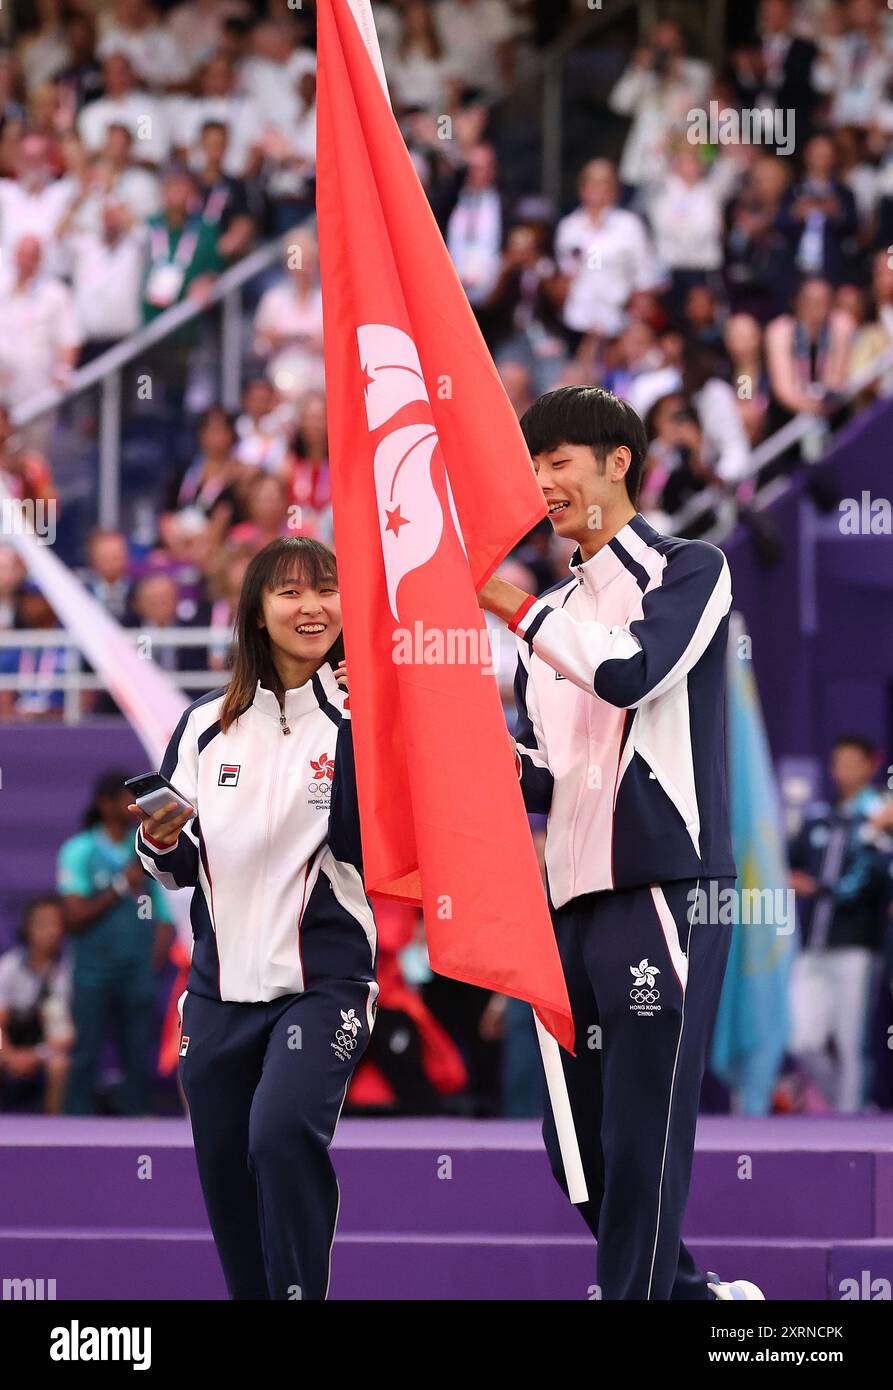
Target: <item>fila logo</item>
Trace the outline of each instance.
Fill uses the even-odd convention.
[[[564,675],[557,671],[555,673],[555,680],[565,680],[566,678]]]
[[[183,1035],[180,1042],[179,1055],[181,1058],[186,1056],[190,1040],[190,1035]]]
[[[218,781],[218,786],[236,786],[238,782],[240,770],[240,765],[228,765],[224,764],[220,765]]]

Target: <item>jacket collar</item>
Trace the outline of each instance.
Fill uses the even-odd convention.
[[[569,569],[576,575],[583,587],[592,592],[598,592],[603,589],[619,575],[638,566],[639,558],[660,535],[638,512],[618,533],[588,560],[582,561],[579,546],[574,552],[569,562]]]
[[[263,714],[279,722],[282,711],[288,723],[316,710],[324,709],[328,703],[340,711],[343,705],[344,693],[335,680],[331,665],[326,661],[314,676],[299,687],[285,691],[284,710],[280,710],[278,699],[273,692],[258,683],[252,705]]]

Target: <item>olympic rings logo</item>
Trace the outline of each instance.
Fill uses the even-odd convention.
[[[655,989],[647,989],[635,988],[630,991],[630,997],[635,1003],[642,1004],[654,1004],[660,998],[660,992]]]
[[[346,1050],[351,1051],[355,1049],[357,1045],[357,1037],[340,1029],[335,1032],[335,1038],[338,1044]]]

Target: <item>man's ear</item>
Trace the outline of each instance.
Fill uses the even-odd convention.
[[[624,479],[632,462],[631,450],[625,445],[620,445],[615,449],[610,457],[609,470],[610,481],[617,483]]]

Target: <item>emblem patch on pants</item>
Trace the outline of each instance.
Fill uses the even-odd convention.
[[[643,1017],[650,1017],[660,1010],[659,1000],[660,992],[655,986],[655,977],[660,973],[660,969],[650,964],[646,957],[637,964],[629,967],[634,979],[634,986],[630,991],[630,1010]]]
[[[357,1046],[357,1035],[362,1027],[362,1021],[357,1017],[355,1009],[351,1009],[346,1012],[341,1010],[342,1023],[335,1031],[334,1039],[330,1045],[339,1057],[346,1062],[351,1060],[353,1053]]]
[[[189,1034],[181,1037],[179,1052],[181,1058],[186,1056],[190,1040]]]

